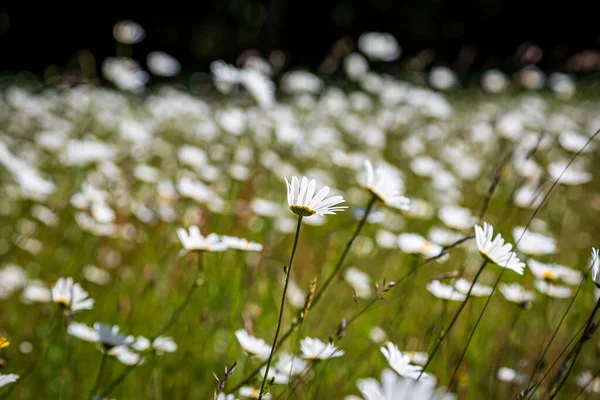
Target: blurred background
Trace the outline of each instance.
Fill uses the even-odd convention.
[[[89,10],[63,10],[55,12],[0,12],[0,73],[28,71],[37,75],[76,74],[82,70],[87,74],[98,74],[104,58],[118,55],[130,56],[142,62],[151,51],[161,50],[175,57],[181,64],[183,74],[207,70],[210,62],[219,58],[233,64],[248,49],[266,58],[277,57],[285,62],[285,68],[306,67],[324,74],[335,72],[336,55],[350,51],[361,33],[368,31],[388,32],[395,36],[402,48],[402,56],[395,68],[412,69],[425,69],[433,63],[451,67],[464,79],[484,69],[497,68],[509,73],[525,65],[536,64],[540,69],[596,76],[600,63],[600,27],[588,2],[581,1],[557,3],[508,0],[415,0],[393,1],[386,0],[321,2],[292,0],[211,0],[202,2],[202,6],[175,12],[151,11],[129,13]],[[131,54],[120,54],[113,35],[114,24],[123,20],[134,20],[145,29],[145,38],[130,49]]]

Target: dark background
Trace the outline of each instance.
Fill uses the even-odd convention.
[[[133,57],[143,62],[147,53],[153,50],[162,50],[174,56],[182,63],[184,72],[206,71],[210,61],[220,58],[232,63],[245,49],[257,49],[265,57],[273,49],[283,50],[287,55],[287,67],[300,66],[318,69],[336,41],[347,37],[352,44],[363,31],[391,32],[403,48],[402,63],[426,49],[434,64],[446,64],[459,70],[476,71],[493,67],[511,71],[533,59],[544,70],[564,70],[570,57],[585,50],[600,57],[597,52],[600,47],[600,25],[593,2],[573,1],[556,4],[510,0],[497,1],[481,0],[392,0],[319,2],[295,0],[263,1],[241,0],[208,0],[193,8],[177,8],[178,12],[163,12],[162,8],[169,8],[169,4],[162,4],[160,9],[151,5],[141,6],[146,12],[97,12],[90,8],[70,10],[68,5],[60,12],[0,12],[0,72],[30,71],[41,75],[49,65],[62,71],[78,68],[78,55],[84,49],[93,55],[98,69],[104,58],[115,55],[116,45],[112,35],[113,24],[124,19],[133,19],[146,29],[146,40],[133,46]]]

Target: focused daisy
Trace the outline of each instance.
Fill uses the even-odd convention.
[[[345,210],[348,206],[338,206],[345,201],[342,196],[333,196],[325,199],[330,190],[328,186],[322,187],[315,195],[316,183],[314,179],[309,181],[305,176],[300,183],[294,175],[291,183],[285,178],[287,189],[287,197],[289,208],[292,212],[300,216],[305,217],[311,216],[316,214],[321,215],[334,214]]]
[[[364,165],[365,168],[363,182],[364,187],[386,205],[402,210],[410,210],[410,199],[402,195],[403,187],[403,183],[400,176],[395,176],[392,169],[384,165],[379,165],[375,171],[370,161],[365,160]]]
[[[187,232],[184,228],[177,228],[177,234],[185,250],[190,251],[199,250],[204,251],[217,252],[227,250],[228,246],[222,242],[218,235],[212,233],[205,237],[202,234],[197,226],[190,226]]]
[[[300,341],[302,355],[305,359],[316,360],[321,360],[333,358],[342,356],[345,352],[336,347],[331,343],[327,343],[327,344],[316,338],[306,337]]]
[[[89,298],[88,293],[82,288],[80,284],[74,282],[73,278],[69,277],[70,278],[59,278],[51,290],[52,301],[62,306],[67,310],[73,313],[81,310],[92,309],[94,305],[94,299]]]
[[[524,274],[525,263],[521,262],[512,250],[512,245],[505,242],[501,235],[498,233],[492,241],[493,233],[493,227],[485,221],[482,228],[475,224],[475,228],[476,244],[481,255],[489,261],[501,267],[512,270],[520,275]]]

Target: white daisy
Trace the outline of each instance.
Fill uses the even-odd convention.
[[[244,238],[222,235],[220,238],[222,242],[230,248],[239,250],[248,251],[256,251],[260,252],[263,248],[262,244],[254,242],[249,241]]]
[[[453,400],[457,398],[454,394],[447,392],[445,388],[440,388],[436,389],[436,379],[430,375],[426,380],[425,375],[419,380],[404,378],[400,377],[389,369],[385,369],[382,374],[381,380],[381,384],[373,378],[361,379],[357,381],[357,386],[365,400]]]
[[[91,342],[97,342],[103,345],[107,350],[120,346],[128,346],[133,344],[135,340],[132,336],[127,336],[120,332],[120,328],[117,326],[112,326],[101,323],[94,323],[93,328],[88,327],[86,324],[75,322],[71,322],[67,328],[68,333],[83,340]]]
[[[364,162],[365,172],[364,170],[363,186],[385,204],[401,210],[406,210],[410,209],[410,200],[402,195],[403,185],[401,178],[398,174],[394,174],[392,169],[384,165],[379,165],[375,171],[370,161],[366,160]]]
[[[454,287],[460,292],[466,294],[471,290],[471,296],[475,296],[484,297],[491,295],[492,291],[492,287],[485,285],[470,282],[462,278],[457,278],[454,283]]]
[[[397,373],[402,376],[414,379],[418,378],[423,368],[421,366],[411,365],[410,356],[401,353],[397,346],[391,342],[387,342],[386,345],[381,347],[380,350],[387,360],[391,368]]]
[[[89,298],[87,292],[83,289],[79,283],[74,283],[74,279],[70,278],[59,278],[51,290],[52,297],[52,301],[61,305],[72,312],[76,312],[80,310],[88,309],[92,309],[94,305],[94,299]]]
[[[438,216],[446,226],[453,229],[462,230],[469,229],[473,224],[475,220],[470,210],[465,208],[454,205],[448,205],[441,208],[438,212]]]
[[[357,296],[363,298],[370,298],[373,294],[373,289],[371,283],[371,277],[364,272],[356,268],[352,267],[346,270],[344,274],[344,278],[356,291]]]
[[[305,176],[302,179],[301,185],[295,176],[293,176],[291,185],[285,178],[287,189],[287,198],[289,207],[291,211],[300,216],[308,217],[317,214],[322,216],[346,210],[347,206],[338,206],[345,201],[342,196],[335,196],[325,199],[330,190],[328,186],[323,187],[315,195],[315,188],[316,184],[315,180],[308,180]]]
[[[189,226],[189,233],[183,228],[177,228],[177,234],[185,250],[188,251],[198,250],[215,252],[227,250],[228,246],[220,240],[219,236],[214,233],[212,233],[205,237],[201,234],[200,229],[196,226]]]
[[[533,232],[529,230],[525,231],[525,227],[518,226],[513,229],[513,237],[518,241],[517,248],[520,251],[528,255],[539,255],[552,254],[556,252],[556,240],[552,238],[539,233]]]
[[[512,250],[512,245],[504,241],[500,234],[497,234],[495,238],[492,241],[493,233],[493,227],[485,221],[483,224],[483,230],[480,226],[475,225],[476,244],[480,253],[488,260],[501,267],[510,269],[521,275],[524,273],[525,263],[521,262]]]
[[[598,249],[594,248],[592,248],[591,259],[592,279],[596,286],[600,287],[600,264],[599,253]]]
[[[263,339],[257,338],[251,335],[244,329],[240,329],[235,332],[236,337],[242,347],[246,352],[254,355],[261,360],[265,360],[269,357],[271,350],[271,346],[268,345]]]
[[[466,295],[458,291],[457,289],[450,285],[444,284],[437,280],[433,280],[426,285],[426,289],[430,292],[436,297],[445,300],[459,301],[463,301],[466,299]]]
[[[15,382],[19,379],[19,375],[15,374],[1,374],[0,372],[0,387],[2,387],[11,383],[13,383]]]
[[[530,258],[528,261],[528,265],[534,276],[539,279],[550,281],[561,279],[567,283],[573,285],[579,284],[583,274],[581,272],[565,266],[556,264],[546,264]]]
[[[556,285],[544,280],[536,280],[534,284],[537,290],[546,295],[550,297],[557,298],[562,298],[562,299],[571,297],[573,290],[570,286]]]
[[[527,291],[524,287],[517,283],[513,283],[509,284],[502,283],[499,285],[499,289],[502,294],[508,301],[519,304],[524,304],[533,300],[534,296],[534,293],[530,291]]]
[[[403,233],[398,235],[397,242],[398,246],[403,252],[411,254],[421,254],[427,257],[431,257],[438,256],[442,252],[443,248],[435,243],[431,243],[421,236],[417,234],[411,233]]]
[[[336,347],[331,343],[327,343],[327,344],[316,338],[306,337],[300,341],[302,355],[306,359],[319,360],[328,359],[344,355],[344,351]]]

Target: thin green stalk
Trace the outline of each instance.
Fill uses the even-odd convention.
[[[510,346],[510,335],[516,326],[520,316],[523,310],[522,306],[519,305],[515,307],[507,335],[502,346],[499,356],[494,364],[491,375],[492,379],[492,389],[491,393],[497,393],[496,389],[499,381],[497,377],[497,372],[502,365],[506,357],[509,353],[506,348]]]
[[[572,307],[586,279],[589,274],[591,266],[581,280],[577,289],[575,293],[572,297],[569,304],[562,315],[560,320],[549,341],[546,345],[543,351],[537,359],[536,363],[525,388],[525,390],[533,390],[529,398],[531,398],[539,386],[548,375],[549,371],[543,376],[542,380],[535,385],[535,388],[530,388],[534,378],[536,372],[541,364],[551,345],[558,333],[568,313]],[[573,338],[569,344],[574,340],[577,334]],[[555,363],[558,361],[557,359]]]
[[[455,314],[448,327],[443,331],[441,335],[438,339],[436,344],[429,358],[418,377],[417,380],[419,380],[426,369],[430,364],[441,345],[446,337],[449,333],[469,299],[473,288],[477,281],[480,275],[488,262],[487,258],[485,258],[477,272],[464,300]]]
[[[366,222],[371,210],[377,199],[377,197],[373,195],[368,203],[363,216],[356,229],[339,258],[333,271],[327,278],[313,299],[310,309],[314,308],[321,298],[325,290],[330,284],[340,269],[354,241],[361,231]],[[248,383],[255,375],[259,373],[262,367],[266,365],[267,361],[265,361],[256,368],[234,387],[231,391],[235,391]],[[275,352],[289,338],[298,325],[299,324],[293,324],[283,335],[275,347]],[[462,243],[463,239],[459,242]],[[401,282],[397,282],[398,285]],[[433,257],[430,261],[434,259]]]
[[[102,374],[106,363],[107,357],[107,353],[106,349],[103,349],[101,359],[96,377],[95,382],[91,390],[89,395],[89,399],[93,399],[95,394],[99,387],[102,379]]]
[[[567,380],[574,367],[575,364],[583,346],[591,337],[590,336],[591,332],[590,331],[594,317],[600,307],[600,297],[596,303],[591,315],[587,322],[586,326],[579,341],[576,346],[574,355],[572,356],[572,360],[566,374],[565,374],[552,391],[549,398],[550,400],[554,399]],[[565,364],[569,362],[570,357],[567,357]]]
[[[286,277],[281,303],[278,322],[273,342],[270,354],[267,362],[266,369],[259,393],[259,397],[258,400],[262,399],[264,394],[263,392],[268,376],[269,371],[273,356],[276,350],[276,346],[279,333],[281,326],[283,316],[283,312],[285,307],[285,302],[293,261],[297,246],[302,221],[303,217],[299,214],[298,218],[294,242],[288,266],[285,271]]]
[[[198,259],[197,270],[194,277],[193,282],[184,299],[174,311],[170,318],[163,326],[150,340],[151,343],[157,338],[163,334],[175,324],[185,309],[189,304],[194,293],[198,286],[197,281],[200,273],[204,266],[204,251],[200,251],[197,257]],[[122,372],[100,395],[100,397],[105,397],[120,385],[132,370],[144,359],[140,357],[137,363],[126,368]]]
[[[320,289],[316,294],[312,302],[311,309],[315,306],[323,295],[323,294],[328,287],[339,271],[352,245],[357,237],[361,231],[366,222],[371,210],[378,198],[376,195],[372,195],[372,196],[368,203],[364,212],[364,214],[352,236],[346,245],[335,266],[333,271],[327,278],[324,282]]]
[[[502,268],[502,269],[492,289],[491,293],[486,300],[483,308],[474,327],[471,332],[467,342],[462,352],[456,367],[453,372],[448,388],[452,384],[464,357],[472,339],[477,328],[485,312],[488,305],[489,305],[490,301],[498,286],[503,275],[507,268]]]

